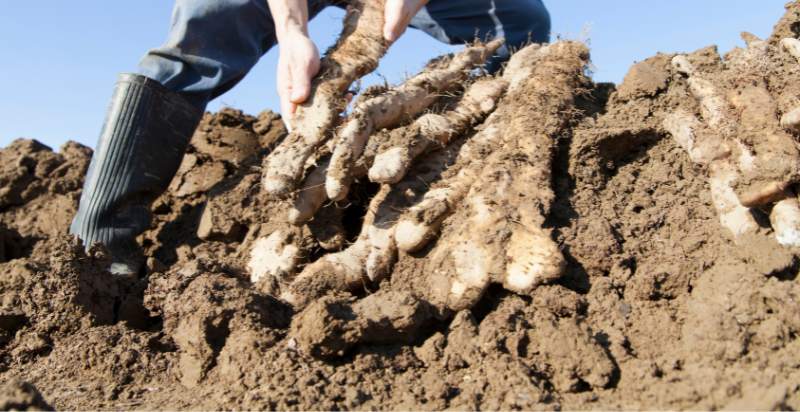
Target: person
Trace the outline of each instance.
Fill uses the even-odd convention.
[[[164,45],[148,52],[140,63],[138,73],[121,74],[116,84],[97,146],[86,177],[78,210],[69,231],[79,237],[87,248],[101,242],[111,254],[111,273],[118,275],[136,275],[144,260],[135,238],[150,226],[150,205],[166,188],[177,171],[189,141],[208,103],[236,85],[268,50],[277,44],[279,48],[277,83],[283,117],[289,120],[297,107],[309,97],[311,80],[320,68],[320,53],[308,35],[308,21],[328,6],[344,7],[342,0],[176,0],[168,39]],[[422,31],[445,43],[462,45],[475,39],[505,38],[505,44],[487,64],[487,70],[496,71],[509,56],[509,50],[529,42],[543,43],[549,40],[550,16],[541,0],[386,0],[384,36],[388,42],[396,41],[408,26]]]

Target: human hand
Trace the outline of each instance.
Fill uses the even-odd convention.
[[[385,7],[385,20],[383,33],[384,39],[391,43],[397,40],[403,34],[411,20],[424,5],[428,3],[428,0],[386,0]]]
[[[277,87],[280,101],[281,113],[287,128],[291,130],[291,120],[298,106],[307,100],[310,94],[311,86],[311,79],[320,71],[320,58],[318,50],[306,32],[296,30],[285,33],[280,43],[280,51],[277,70]]]

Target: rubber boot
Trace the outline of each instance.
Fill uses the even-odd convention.
[[[112,260],[110,271],[116,275],[137,275],[145,259],[135,238],[150,227],[151,221],[150,207],[153,201],[164,192],[177,171],[189,141],[203,113],[203,109],[191,104],[183,96],[167,89],[158,82],[137,74],[122,74],[118,79],[99,140],[86,177],[78,211],[70,228],[70,233],[82,239],[87,249],[96,243],[102,243],[110,253]]]

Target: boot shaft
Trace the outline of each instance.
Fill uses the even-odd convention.
[[[150,204],[162,194],[178,169],[189,141],[202,115],[202,109],[194,106],[180,95],[165,88],[157,82],[137,74],[122,74],[118,79],[96,149],[86,177],[78,211],[69,232],[80,237],[87,248],[95,243],[101,243],[107,248],[118,267],[141,260],[141,253],[134,239],[150,226]]]

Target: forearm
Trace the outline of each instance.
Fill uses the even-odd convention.
[[[279,43],[288,35],[294,33],[301,33],[308,36],[308,5],[306,0],[267,0],[274,22],[277,39]]]

